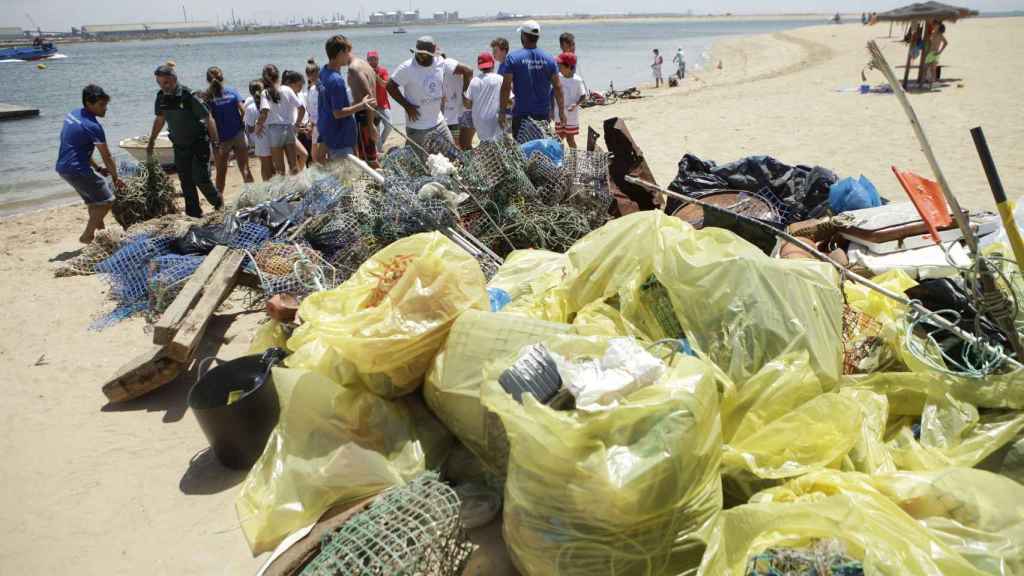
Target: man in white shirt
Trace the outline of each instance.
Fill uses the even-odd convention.
[[[404,109],[407,118],[406,131],[409,138],[421,147],[425,146],[428,136],[435,131],[442,131],[450,141],[452,136],[445,123],[445,118],[442,110],[444,101],[444,80],[446,75],[463,75],[464,88],[468,88],[469,81],[472,77],[472,70],[454,60],[438,58],[436,43],[430,36],[424,36],[417,40],[415,50],[411,50],[414,56],[397,67],[388,82],[387,88],[389,96]]]
[[[495,60],[490,52],[482,52],[477,59],[478,67],[481,72],[479,76],[472,79],[465,101],[471,110],[474,127],[478,136],[481,141],[491,141],[498,140],[503,133],[498,121],[498,109],[500,105],[500,93],[503,77],[495,72]]]

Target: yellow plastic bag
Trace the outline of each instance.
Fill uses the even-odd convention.
[[[844,377],[840,386],[845,390],[856,389],[867,390],[886,395],[890,406],[885,446],[899,470],[932,470],[953,467],[972,467],[1015,439],[1024,429],[1024,411],[980,410],[970,403],[955,398],[959,379],[950,377],[938,378],[929,373],[909,372],[905,373],[882,373]],[[920,439],[916,438],[911,425],[919,420]]]
[[[923,472],[904,472],[870,477],[869,482],[939,539],[985,573],[1001,576],[1024,576],[1024,486],[1002,477],[985,471],[967,468],[950,468],[942,470]]]
[[[501,311],[502,313],[561,323],[568,322],[569,315],[564,299],[561,295],[560,285],[566,273],[569,263],[567,255],[540,250],[518,250],[511,253],[488,284],[488,288],[497,288],[506,291],[512,300]]]
[[[721,514],[719,526],[704,558],[700,574],[708,576],[744,576],[750,558],[770,548],[807,548],[820,539],[834,539],[841,543],[850,557],[862,562],[865,576],[908,576],[981,575],[986,573],[974,566],[945,541],[905,512],[895,503],[871,485],[867,475],[824,470],[801,476],[779,487],[766,490],[755,495],[749,504],[730,509]]]
[[[722,505],[719,469],[721,439],[717,411],[717,393],[710,366],[697,358],[679,357],[665,375],[653,385],[632,392],[614,408],[594,412],[554,411],[525,394],[522,406],[503,391],[495,378],[513,359],[505,359],[488,368],[489,376],[482,393],[484,404],[501,417],[511,449],[506,485],[503,534],[517,568],[524,574],[557,574],[563,576],[604,574],[675,575],[697,568],[704,550],[704,542]],[[607,338],[556,337],[546,342],[551,350],[569,358],[600,355],[607,346]]]
[[[565,254],[541,250],[526,249],[514,251],[510,253],[494,276],[488,283],[486,287],[500,289],[506,292],[512,301],[534,293],[538,288],[542,289],[548,285],[561,279],[568,264],[568,258]]]
[[[574,331],[581,336],[631,336],[641,341],[648,340],[646,333],[623,316],[620,311],[605,302],[597,301],[583,307],[576,315],[572,324]]]
[[[863,414],[857,399],[836,393],[811,370],[808,352],[801,350],[787,353],[763,366],[760,371],[743,384],[726,385],[722,400],[723,455],[722,460],[725,489],[730,499],[742,502],[753,493],[782,479],[794,477],[827,467],[840,460],[856,447],[861,437]]]
[[[416,398],[408,397],[393,401],[383,399],[359,388],[342,386],[317,373],[301,370],[274,368],[272,377],[280,399],[280,421],[271,434],[264,452],[249,473],[236,499],[236,510],[245,536],[254,555],[273,549],[288,534],[314,522],[331,506],[351,504],[409,480],[429,467],[438,466],[452,438]]]
[[[270,348],[285,348],[287,344],[287,335],[281,323],[276,320],[271,319],[259,327],[253,337],[248,353],[250,355],[257,354],[261,354]]]
[[[773,259],[733,233],[715,227],[697,231],[681,220],[653,211],[632,214],[613,221],[581,239],[569,250],[570,267],[559,292],[570,318],[589,304],[616,297],[621,315],[654,340],[664,327],[644,300],[645,289],[653,278],[666,290],[677,321],[696,350],[725,371],[734,382],[744,382],[768,362],[796,346],[809,352],[813,370],[827,380],[836,381],[841,373],[842,346],[840,324],[843,303],[835,272],[826,264]]]
[[[502,435],[488,434],[488,413],[480,401],[481,387],[484,380],[484,367],[496,359],[516,354],[523,347],[555,335],[567,333],[571,326],[504,314],[470,310],[461,315],[453,325],[445,344],[435,358],[423,387],[424,398],[432,411],[470,451],[495,472],[503,472],[507,453],[507,444]]]
[[[295,352],[286,360],[289,367],[316,370],[339,382],[358,382],[377,395],[392,398],[413,392],[418,388],[435,354],[442,344],[452,323],[459,314],[470,309],[489,310],[489,302],[483,275],[476,260],[440,233],[414,235],[395,242],[374,255],[348,280],[336,289],[312,294],[301,303],[299,314],[304,322],[289,339],[288,347]]]

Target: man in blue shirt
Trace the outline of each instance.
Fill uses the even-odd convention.
[[[112,207],[114,196],[109,186],[100,175],[109,175],[119,190],[124,186],[117,173],[116,168],[106,143],[104,130],[97,119],[105,116],[110,98],[100,86],[88,85],[82,91],[83,108],[68,113],[64,120],[58,157],[55,169],[78,193],[85,203],[88,211],[88,223],[79,241],[86,244],[92,242],[96,230],[105,228],[104,219]],[[96,164],[92,157],[94,149],[99,149],[105,168]]]
[[[354,115],[368,109],[376,104],[376,100],[368,94],[357,104],[351,104],[348,95],[345,76],[340,73],[342,67],[347,66],[351,60],[352,44],[347,38],[341,35],[335,35],[328,39],[325,46],[328,62],[321,71],[318,88],[318,114],[317,127],[319,134],[319,140],[327,157],[320,160],[336,160],[353,154],[357,139],[356,124]]]
[[[541,29],[537,22],[531,20],[523,23],[519,30],[523,48],[510,53],[501,65],[499,72],[504,78],[501,90],[500,101],[499,122],[502,127],[506,126],[506,111],[509,107],[510,95],[514,92],[515,98],[512,123],[513,134],[518,136],[520,125],[525,117],[547,125],[551,117],[551,97],[553,93],[558,109],[559,120],[564,124],[566,119],[564,102],[557,64],[551,56],[537,47]]]

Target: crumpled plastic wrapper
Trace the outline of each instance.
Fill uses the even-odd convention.
[[[597,411],[617,406],[620,399],[641,388],[651,385],[665,373],[666,367],[662,361],[649,353],[633,338],[616,338],[611,340],[605,353],[600,359],[588,359],[576,362],[571,362],[556,354],[552,354],[565,387],[576,399],[576,409],[584,411]]]

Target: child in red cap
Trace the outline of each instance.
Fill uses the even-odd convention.
[[[565,124],[556,121],[555,126],[556,134],[559,138],[563,138],[571,148],[576,148],[575,136],[579,134],[579,106],[585,98],[582,79],[575,74],[577,59],[574,53],[562,52],[555,59],[562,77],[561,81],[566,111]]]
[[[500,92],[503,81],[503,77],[495,72],[495,60],[490,52],[483,52],[478,55],[477,63],[480,74],[472,79],[465,100],[466,106],[470,107],[473,125],[480,141],[492,141],[500,139],[502,135],[502,130],[498,122],[498,113],[500,105]]]

